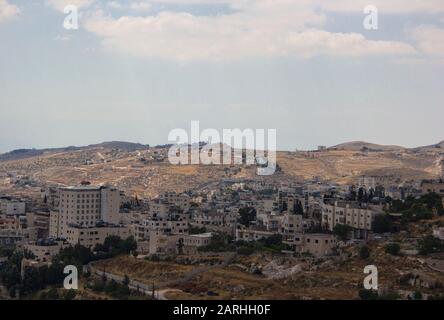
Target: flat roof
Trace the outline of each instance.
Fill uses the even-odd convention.
[[[102,186],[71,186],[69,187],[61,187],[60,190],[71,191],[98,191],[104,187]]]

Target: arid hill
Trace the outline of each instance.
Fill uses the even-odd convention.
[[[252,179],[257,178],[255,166],[211,165],[171,165],[167,160],[167,147],[150,147],[137,144],[129,145],[122,143],[108,143],[73,149],[48,149],[41,153],[23,158],[0,160],[0,189],[11,189],[14,176],[27,177],[38,186],[52,185],[76,185],[85,180],[95,184],[109,183],[118,187],[128,194],[137,194],[141,196],[153,196],[168,190],[182,191],[226,180]],[[423,179],[438,178],[441,173],[441,158],[444,153],[444,149],[439,147],[410,149],[384,150],[373,148],[354,150],[354,148],[363,145],[355,142],[352,149],[328,149],[323,151],[291,152],[277,152],[278,173],[262,179],[282,182],[317,178],[337,182],[341,184],[356,182],[360,176],[373,176],[388,184],[395,184]]]

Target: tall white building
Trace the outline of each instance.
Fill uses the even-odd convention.
[[[77,187],[72,187],[60,188],[60,194],[59,211],[51,212],[50,225],[50,236],[57,238],[61,237],[66,238],[68,237],[67,231],[69,226],[86,227],[94,227],[97,223],[102,222],[110,224],[118,224],[120,221],[119,213],[121,202],[121,192],[115,188],[106,186],[81,186]]]

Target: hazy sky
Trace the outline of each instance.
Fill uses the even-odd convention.
[[[180,0],[123,0],[115,1],[93,0],[0,0],[0,153],[18,148],[68,146],[118,140],[155,144],[167,143],[170,130],[177,128],[189,129],[191,120],[199,120],[202,128],[276,128],[278,149],[303,149],[355,140],[410,146],[429,144],[444,140],[444,0]],[[80,14],[78,30],[67,30],[62,26],[66,15],[63,10],[67,4],[78,5]],[[379,10],[378,30],[364,30],[364,6],[373,4]]]

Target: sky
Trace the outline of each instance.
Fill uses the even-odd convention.
[[[40,148],[82,145],[115,140],[138,142],[152,145],[168,143],[168,133],[177,127],[189,131],[191,121],[199,120],[201,129],[276,129],[278,150],[308,149],[358,140],[411,147],[436,143],[444,139],[444,0],[114,0],[0,0],[0,153],[19,148]],[[79,9],[78,29],[66,30],[63,21],[72,13],[63,11],[70,4]],[[363,23],[368,14],[363,11],[368,5],[377,10],[377,29],[365,29]]]

